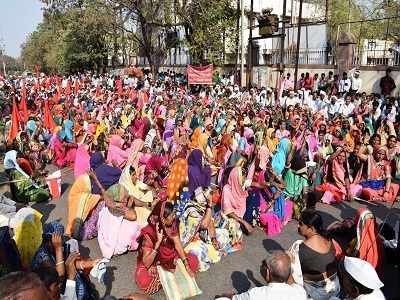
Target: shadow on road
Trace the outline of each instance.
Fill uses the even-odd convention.
[[[269,252],[276,250],[285,250],[279,243],[274,240],[270,239],[267,239],[263,240],[263,245],[266,251]]]
[[[44,225],[47,221],[52,211],[55,209],[56,205],[52,203],[46,202],[43,202],[39,203],[34,203],[31,207],[36,210],[37,210],[42,213],[43,217],[42,218],[42,222]]]
[[[117,270],[117,267],[113,266],[108,266],[106,272],[104,279],[104,284],[106,288],[103,298],[104,297],[111,295],[112,288],[112,284],[115,280],[114,271]]]

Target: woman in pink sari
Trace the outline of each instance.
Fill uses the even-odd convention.
[[[125,142],[123,138],[121,136],[117,135],[112,135],[110,140],[107,157],[107,162],[112,164],[116,164],[116,166],[121,167],[125,164],[129,156],[129,151],[123,150],[122,147]]]
[[[246,211],[246,200],[248,196],[247,192],[244,188],[244,180],[242,174],[242,166],[245,160],[241,159],[238,163],[230,172],[227,184],[223,187],[222,194],[222,211],[225,216],[232,219],[244,227],[248,233],[253,233],[253,227],[247,222],[243,218]]]
[[[316,187],[316,191],[320,191],[325,193],[321,199],[323,203],[331,204],[332,203],[339,203],[345,200],[345,199],[350,200],[354,197],[360,195],[362,187],[358,184],[355,184],[356,180],[352,183],[349,177],[348,166],[346,152],[342,147],[338,147],[335,153],[330,156],[327,160],[325,168],[325,174],[324,183]]]

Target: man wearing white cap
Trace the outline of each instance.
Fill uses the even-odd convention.
[[[342,264],[340,264],[339,271],[341,280],[342,288],[350,299],[361,300],[383,300],[386,298],[380,290],[384,285],[379,278],[375,270],[371,264],[361,259],[353,257],[348,257],[346,256]],[[334,300],[339,298],[332,298],[329,300]]]

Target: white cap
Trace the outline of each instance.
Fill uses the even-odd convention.
[[[347,273],[355,280],[367,288],[374,290],[382,288],[384,285],[379,278],[373,266],[368,262],[358,258],[345,256],[344,261],[344,267]]]

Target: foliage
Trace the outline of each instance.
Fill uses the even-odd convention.
[[[179,16],[184,25],[186,35],[185,43],[189,50],[194,64],[212,63],[218,65],[223,64],[223,56],[226,46],[225,41],[232,42],[235,35],[235,26],[237,18],[237,11],[233,1],[229,0],[196,0],[183,4],[179,9]]]
[[[33,69],[34,65],[39,65],[43,71],[50,72],[70,73],[87,69],[93,69],[98,70],[102,68],[107,57],[107,47],[105,38],[112,21],[108,15],[110,13],[105,6],[100,6],[100,0],[61,0],[55,1],[43,0],[45,5],[44,16],[44,20],[28,38],[26,42],[22,45],[22,50],[21,57],[26,66]]]
[[[329,7],[328,23],[330,31],[330,37],[331,41],[335,41],[337,36],[338,30],[343,31],[350,31],[357,40],[361,41],[364,39],[398,40],[400,37],[400,18],[390,20],[372,21],[369,20],[398,16],[400,15],[400,2],[395,0],[336,0],[334,1],[329,1]],[[325,6],[325,0],[308,0],[312,3],[315,4],[321,8]],[[362,21],[364,22],[352,23],[349,27],[346,23],[349,21]]]

